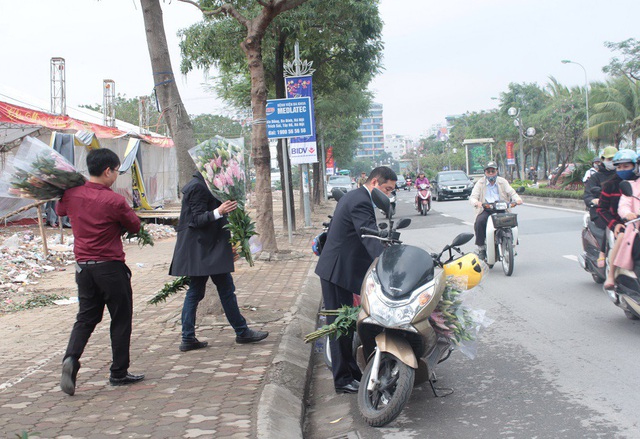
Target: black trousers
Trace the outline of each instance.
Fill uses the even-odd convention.
[[[492,212],[485,210],[483,210],[476,218],[474,226],[475,236],[475,245],[480,246],[485,245],[486,241],[486,231],[487,223],[488,219]]]
[[[132,302],[131,272],[124,262],[110,261],[91,265],[76,265],[76,281],[78,288],[79,310],[70,337],[64,358],[71,357],[79,360],[92,333],[97,324],[102,320],[105,304],[111,316],[110,334],[111,338],[112,354],[111,377],[120,378],[126,376],[130,362],[130,342],[132,326],[133,300]]]
[[[354,379],[359,381],[362,375],[354,358],[352,349],[353,339],[353,333],[342,336],[336,339],[331,339],[330,346],[332,361],[332,371],[334,379],[334,385],[337,387],[344,386],[352,382]],[[330,310],[334,310],[346,305],[353,306],[353,293],[321,278],[322,293],[325,309]],[[335,316],[327,316],[327,323],[330,324],[335,320]]]

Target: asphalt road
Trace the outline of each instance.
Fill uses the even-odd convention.
[[[638,407],[640,403],[640,381],[638,377],[640,354],[640,323],[626,318],[621,310],[608,301],[602,290],[576,262],[581,248],[580,235],[582,212],[523,205],[518,207],[520,238],[513,276],[505,277],[499,264],[490,270],[471,301],[472,307],[483,309],[494,322],[481,335],[475,359],[470,359],[458,351],[436,369],[439,379],[436,387],[454,390],[450,396],[435,398],[428,384],[414,388],[410,401],[398,419],[384,428],[375,429],[366,425],[360,417],[355,396],[334,394],[330,373],[317,353],[307,415],[306,438],[398,438],[413,437],[442,438],[588,438],[599,437],[640,438]],[[413,209],[413,193],[399,191],[397,217],[410,216],[413,223],[401,233],[403,242],[432,251],[439,250],[460,232],[473,232],[473,211],[468,201],[434,202],[432,212],[421,218]],[[463,249],[473,251],[473,243],[468,243]]]

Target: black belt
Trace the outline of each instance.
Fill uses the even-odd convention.
[[[87,266],[103,263],[106,262],[110,262],[108,261],[84,261],[82,262],[77,262],[78,265],[82,267]]]

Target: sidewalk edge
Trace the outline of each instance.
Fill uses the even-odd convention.
[[[303,418],[305,411],[305,402],[312,374],[311,360],[312,362],[313,345],[304,343],[303,337],[316,329],[317,313],[319,309],[321,296],[320,282],[314,272],[315,263],[308,272],[306,280],[294,305],[289,311],[290,321],[286,326],[281,340],[265,378],[265,384],[259,398],[257,420],[257,438],[303,438]]]

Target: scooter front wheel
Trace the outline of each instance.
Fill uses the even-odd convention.
[[[514,266],[514,260],[513,237],[509,234],[502,237],[501,245],[502,259],[502,264],[503,270],[506,276],[510,276],[513,272]]]
[[[370,380],[374,361],[372,360],[368,363],[364,371],[358,393],[358,407],[366,423],[377,428],[388,424],[398,416],[410,398],[415,378],[415,370],[405,364],[392,354],[383,351],[380,358],[378,378],[379,383],[376,384],[374,390],[367,390],[367,384]]]

